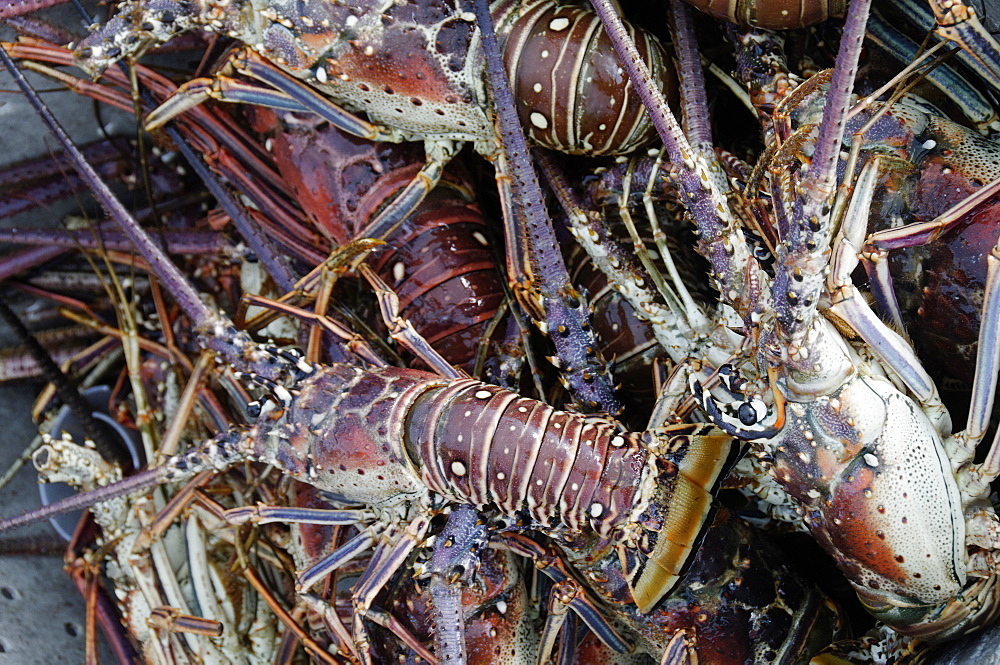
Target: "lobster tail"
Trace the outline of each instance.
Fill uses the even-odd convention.
[[[623,561],[634,600],[640,612],[648,613],[675,587],[704,538],[713,510],[713,497],[719,485],[739,456],[741,447],[737,441],[717,428],[705,425],[686,425],[646,432],[657,439],[648,445],[657,456],[655,484],[649,504],[638,520],[644,530],[637,548],[622,548]]]

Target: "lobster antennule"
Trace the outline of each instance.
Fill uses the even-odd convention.
[[[694,433],[665,437],[650,446],[658,456],[654,495],[644,516],[661,522],[652,552],[636,565],[624,567],[632,572],[627,578],[640,613],[648,613],[674,588],[692,561],[710,524],[714,497],[719,485],[741,454],[739,442],[726,433],[703,425]],[[627,560],[634,557],[636,552],[621,550]],[[654,430],[648,433],[660,438],[663,433]],[[657,450],[657,444],[662,445],[664,450]]]

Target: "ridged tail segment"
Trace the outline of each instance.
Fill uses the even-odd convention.
[[[533,522],[543,529],[567,528],[574,531],[593,530],[606,539],[612,537],[617,527],[634,514],[650,454],[641,442],[641,434],[620,433],[614,421],[559,411],[541,402],[473,380],[459,380],[445,386],[429,388],[412,403],[404,429],[404,441],[409,459],[419,461],[419,477],[433,490],[456,501],[481,506],[494,506],[511,517],[527,511]]]
[[[496,22],[505,65],[517,103],[517,109],[529,138],[540,145],[567,153],[592,156],[626,154],[654,139],[655,131],[632,85],[614,57],[612,45],[597,16],[589,7],[543,0],[503,0],[492,4],[491,13]],[[656,81],[673,92],[676,86],[675,76],[665,63],[666,56],[657,40],[648,33],[626,23],[625,27]]]

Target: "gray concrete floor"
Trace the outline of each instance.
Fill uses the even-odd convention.
[[[46,521],[5,536],[0,543],[0,665],[46,665],[50,663],[84,663],[84,601],[63,570],[63,552],[65,545]],[[38,390],[37,384],[0,385],[0,469],[6,469],[20,454],[37,432],[29,414]],[[40,505],[35,471],[29,463],[0,493],[0,509],[5,516],[24,512]],[[101,663],[114,662],[103,642],[100,647]]]

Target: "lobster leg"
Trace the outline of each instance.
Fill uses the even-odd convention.
[[[992,412],[997,386],[997,375],[1000,364],[1000,286],[1000,239],[987,258],[988,269],[985,292],[983,296],[983,310],[979,341],[979,349],[972,392],[972,403],[966,430],[955,437],[958,449],[963,454],[955,455],[960,461],[971,460],[977,445],[984,435]],[[1000,434],[994,440],[984,461],[978,465],[972,465],[960,478],[960,487],[973,496],[980,497],[990,493],[990,483],[1000,475]],[[991,546],[995,547],[1000,538],[995,523]]]
[[[930,221],[877,232],[868,236],[859,252],[873,286],[874,295],[882,311],[887,313],[898,326],[903,326],[902,314],[896,301],[886,263],[889,251],[933,242],[960,223],[964,216],[996,194],[996,181],[984,187],[935,219]]]
[[[410,322],[399,315],[399,298],[378,276],[369,266],[362,264],[358,269],[375,290],[383,318],[390,331],[390,335],[444,377],[454,379],[467,377],[467,374],[456,369],[436,351],[429,344],[416,330]]]
[[[214,79],[196,79],[181,86],[175,95],[147,116],[146,130],[156,129],[170,119],[210,98],[222,101],[254,104],[277,109],[301,112],[313,112],[345,132],[368,140],[383,141],[396,141],[395,135],[361,119],[338,106],[306,84],[278,69],[248,49],[231,57],[227,66],[268,86],[264,87],[239,82],[224,74]],[[456,151],[454,143],[447,140],[426,140],[425,144],[427,155],[427,162],[414,178],[362,233],[362,237],[383,238],[394,230],[419,204],[440,179],[446,165]]]
[[[374,543],[372,536],[367,533],[361,533],[350,541],[330,554],[310,568],[300,573],[296,578],[296,587],[300,593],[307,591],[332,572],[372,547]]]
[[[550,591],[546,611],[546,617],[539,641],[537,663],[548,663],[561,633],[565,629],[564,641],[569,641],[570,636],[575,637],[572,625],[567,626],[566,621],[570,611],[570,599],[575,589],[571,584],[556,583]]]
[[[504,547],[521,556],[531,559],[537,568],[559,585],[559,593],[565,604],[577,614],[605,645],[617,652],[624,653],[630,650],[630,645],[606,620],[595,602],[588,593],[573,576],[563,559],[554,549],[540,544],[520,534],[505,532],[499,536]]]
[[[363,663],[370,663],[367,630],[364,626],[364,620],[378,593],[405,562],[410,553],[425,536],[430,525],[430,520],[425,516],[416,516],[390,547],[378,549],[370,564],[358,581],[355,589],[353,602],[355,611],[353,626],[353,636]]]
[[[286,523],[290,522],[311,524],[332,525],[352,525],[363,521],[370,516],[363,511],[349,510],[318,509],[277,506],[256,505],[236,508],[227,510],[223,515],[229,524],[239,525],[247,523],[264,524],[277,522]]]
[[[981,24],[974,10],[965,5],[961,0],[928,0],[937,22],[936,34],[943,38],[958,44],[969,57],[967,61],[995,90],[1000,90],[1000,45]]]
[[[929,414],[935,413],[939,431],[950,431],[950,420],[940,401],[935,385],[905,340],[882,324],[871,310],[851,280],[851,275],[858,262],[858,247],[864,234],[868,218],[868,209],[875,182],[879,160],[872,160],[863,170],[855,189],[855,194],[834,250],[831,272],[828,281],[832,299],[831,311],[850,325],[888,365],[892,367]]]
[[[951,66],[944,62],[926,74],[926,80],[936,87],[957,105],[968,120],[974,124],[983,134],[989,131],[1000,131],[1000,122],[995,111],[984,95],[977,90]],[[866,36],[905,65],[915,61],[920,53],[920,48],[876,11],[869,22]],[[918,0],[911,0],[913,4],[926,9],[926,5]]]

